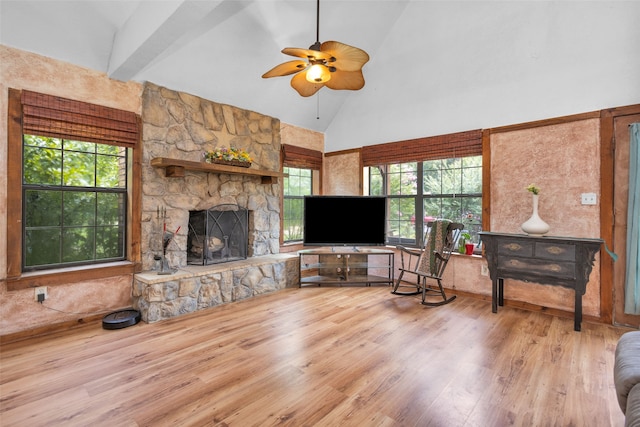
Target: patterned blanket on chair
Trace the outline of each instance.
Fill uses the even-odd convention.
[[[424,249],[419,259],[417,271],[433,275],[437,274],[437,270],[438,264],[435,255],[436,252],[441,253],[445,244],[449,226],[453,222],[445,219],[440,220],[435,220],[425,237],[426,239]]]

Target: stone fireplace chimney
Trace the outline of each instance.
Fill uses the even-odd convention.
[[[142,199],[143,212],[142,235],[142,250],[143,270],[152,270],[156,264],[155,258],[159,254],[162,229],[155,219],[156,212],[159,206],[166,210],[166,230],[179,230],[167,248],[166,255],[171,268],[179,268],[188,265],[187,252],[190,212],[206,210],[213,206],[224,205],[233,205],[247,212],[247,257],[279,253],[280,204],[280,191],[278,183],[262,183],[260,177],[249,175],[240,175],[186,170],[183,177],[166,177],[164,168],[157,168],[150,165],[151,159],[159,157],[198,162],[202,161],[204,152],[215,148],[234,147],[246,150],[254,159],[251,169],[280,172],[280,123],[278,119],[235,107],[216,103],[188,94],[171,90],[151,83],[145,83],[143,94],[142,120],[143,124],[143,168]]]

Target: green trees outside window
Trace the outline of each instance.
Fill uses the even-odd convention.
[[[482,198],[482,156],[466,157],[383,165],[368,168],[370,195],[384,195],[388,198],[387,231],[388,242],[420,245],[427,221],[439,218],[444,218],[463,223],[467,231],[476,239],[481,228]]]
[[[312,195],[312,169],[289,167],[284,167],[283,172],[289,175],[284,177],[283,218],[283,242],[301,241],[303,238],[304,195]]]
[[[127,208],[127,149],[119,146],[30,135],[24,135],[23,142],[23,267],[24,271],[36,270],[119,260],[125,259],[126,214]]]

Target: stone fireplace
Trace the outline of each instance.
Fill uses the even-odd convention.
[[[155,220],[157,206],[166,208],[166,229],[173,231],[180,228],[173,241],[167,248],[168,263],[173,269],[187,266],[186,250],[188,233],[189,211],[209,209],[214,206],[229,204],[248,210],[248,257],[260,256],[279,253],[280,205],[280,190],[278,182],[263,184],[259,177],[248,175],[212,173],[186,170],[183,177],[166,177],[165,169],[153,167],[150,163],[153,158],[166,158],[197,162],[201,162],[205,151],[230,146],[246,150],[254,159],[250,169],[280,171],[280,123],[278,119],[235,107],[216,103],[188,94],[171,90],[146,82],[143,93],[143,196],[142,259],[144,271],[155,269],[157,252],[155,235],[160,225]]]
[[[140,310],[144,321],[153,321],[282,288],[297,285],[297,257],[279,254],[280,210],[280,187],[277,181],[264,180],[250,173],[223,173],[197,167],[188,168],[181,174],[170,174],[168,168],[152,166],[153,159],[162,158],[201,166],[204,152],[215,148],[232,147],[246,150],[254,159],[250,171],[280,172],[280,123],[278,119],[158,86],[152,83],[144,83],[142,118],[143,125],[142,196],[142,273],[136,275],[134,282],[134,307]],[[191,264],[188,254],[190,213],[224,205],[231,205],[246,213],[246,252],[239,260],[211,266]],[[158,259],[163,250],[161,243],[165,230],[176,232],[164,251],[167,264],[175,274],[158,276]],[[159,210],[163,213],[160,221],[156,215]],[[228,253],[217,252],[220,257]]]

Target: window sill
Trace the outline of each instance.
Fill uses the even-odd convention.
[[[302,242],[300,241],[296,241],[294,242],[290,242],[284,243],[280,245],[280,252],[282,253],[286,253],[295,252],[304,248]]]
[[[452,255],[461,257],[470,258],[482,259],[484,258],[482,254],[477,254],[475,253],[471,255],[464,254],[457,252],[452,252]]]
[[[138,271],[139,266],[129,261],[116,262],[96,265],[33,272],[23,273],[20,277],[14,278],[7,278],[7,291],[13,291],[43,286],[54,286],[58,285],[110,277],[127,274],[132,274]]]

